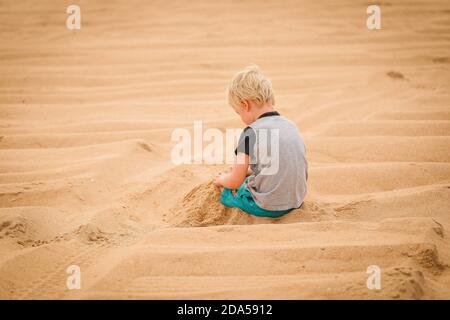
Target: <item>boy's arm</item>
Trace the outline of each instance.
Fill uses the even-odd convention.
[[[249,166],[249,156],[244,153],[238,153],[235,159],[235,163],[230,172],[221,173],[217,176],[215,180],[215,184],[229,189],[236,189],[240,187],[247,175],[248,170]]]

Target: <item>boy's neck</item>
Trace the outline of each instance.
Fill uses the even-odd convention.
[[[275,110],[273,105],[265,105],[255,110],[254,117],[253,121],[256,121],[260,116],[264,114],[264,113],[276,111]]]

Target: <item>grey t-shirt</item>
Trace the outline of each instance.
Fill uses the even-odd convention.
[[[242,132],[235,153],[243,152],[250,156],[250,166],[253,172],[247,179],[246,187],[252,195],[257,205],[264,209],[274,211],[286,210],[300,207],[307,193],[308,164],[306,158],[306,150],[303,139],[299,133],[297,127],[290,121],[276,112],[269,112],[262,115]]]

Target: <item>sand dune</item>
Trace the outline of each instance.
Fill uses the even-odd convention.
[[[390,299],[450,299],[450,49],[450,25],[445,18],[450,8],[447,0],[382,2],[382,30],[366,30],[366,3],[358,1],[204,1],[81,1],[82,29],[70,31],[65,28],[66,7],[51,0],[43,0],[37,7],[11,0],[2,4],[0,27],[0,299],[154,298],[159,299],[183,298]],[[174,165],[170,159],[172,131],[177,128],[192,129],[194,121],[203,121],[204,128],[243,128],[241,123],[227,104],[223,89],[234,72],[251,62],[259,64],[274,82],[278,110],[296,123],[305,138],[310,169],[308,197],[300,208],[279,219],[257,218],[219,204],[220,192],[210,181],[225,165]],[[81,268],[82,290],[68,290],[66,268],[74,264]],[[370,290],[366,284],[368,266],[378,265],[382,271],[381,290]]]

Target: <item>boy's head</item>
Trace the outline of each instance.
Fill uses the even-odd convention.
[[[244,123],[248,125],[254,121],[263,113],[272,110],[275,102],[274,95],[271,82],[261,71],[257,65],[250,65],[236,74],[231,81],[227,89],[229,103],[239,115]]]

